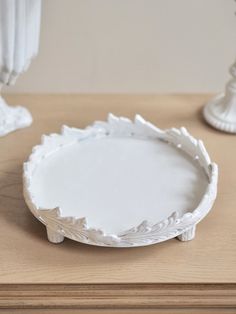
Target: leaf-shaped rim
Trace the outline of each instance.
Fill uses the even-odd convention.
[[[145,120],[139,115],[135,116],[134,122],[124,117],[119,117],[109,114],[107,122],[98,121],[84,129],[70,128],[64,125],[60,134],[52,134],[48,136],[43,135],[40,145],[34,147],[28,160],[24,165],[23,177],[24,185],[24,197],[32,213],[43,223],[58,232],[70,238],[86,243],[107,246],[132,246],[156,243],[178,235],[197,223],[208,213],[212,206],[216,196],[217,191],[218,169],[217,165],[211,161],[202,141],[198,140],[191,136],[185,128],[161,130]],[[131,136],[152,139],[159,139],[172,144],[186,153],[198,162],[205,172],[209,182],[205,193],[197,208],[191,212],[186,213],[180,217],[175,212],[165,219],[155,224],[144,221],[139,225],[116,235],[107,234],[101,230],[89,227],[85,217],[66,217],[62,216],[59,208],[53,209],[46,209],[38,208],[34,200],[33,194],[31,190],[31,180],[34,170],[40,162],[40,161],[61,148],[74,143],[79,140],[81,141],[92,137],[117,136]]]

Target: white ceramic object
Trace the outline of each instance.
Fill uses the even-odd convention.
[[[0,95],[0,137],[5,135],[11,132],[28,126],[31,125],[32,121],[32,117],[30,113],[26,108],[19,106],[8,106],[4,99]]]
[[[37,55],[39,43],[41,4],[41,0],[21,0],[17,1],[11,0],[1,0],[0,3],[0,92],[3,85],[13,85],[20,74],[27,70],[33,58]],[[29,126],[32,122],[32,118],[28,110],[22,107],[9,107],[1,96],[0,101],[0,136],[3,136],[17,129]]]
[[[218,172],[216,164],[211,162],[202,141],[194,139],[184,128],[178,129],[161,130],[137,115],[134,122],[126,118],[119,118],[110,114],[107,122],[97,122],[83,130],[64,126],[61,133],[42,137],[42,143],[34,148],[29,160],[24,164],[24,197],[31,211],[46,227],[49,241],[59,243],[66,237],[84,243],[102,246],[119,247],[127,247],[142,246],[161,242],[177,236],[183,242],[194,238],[196,225],[210,210],[216,197]]]
[[[205,105],[203,112],[205,118],[208,123],[217,129],[227,132],[232,133],[236,133],[236,61],[230,69],[230,71],[232,78],[226,86],[225,94],[220,94],[215,98]]]

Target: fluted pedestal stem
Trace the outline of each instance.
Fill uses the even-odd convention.
[[[16,1],[0,0],[0,91],[3,84],[4,85],[13,85],[18,77],[27,70],[33,58],[37,55],[39,42],[41,7],[41,0],[22,0]],[[8,106],[4,99],[0,95],[0,136],[4,136],[12,131],[29,126],[32,122],[32,118],[28,110],[20,106],[14,107]]]
[[[232,75],[232,79],[228,83],[226,86],[225,94],[219,95],[215,98],[205,105],[203,112],[205,119],[209,124],[218,129],[227,132],[232,133],[236,133],[236,61],[230,69],[230,74]]]

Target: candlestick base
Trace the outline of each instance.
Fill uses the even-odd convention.
[[[225,93],[219,95],[213,99],[204,107],[203,114],[207,122],[211,125],[217,129],[230,133],[236,133],[236,61],[230,68],[230,73],[232,77],[230,81],[226,84]]]
[[[0,137],[4,136],[11,132],[15,131],[15,130],[27,127],[32,124],[32,117],[30,113],[26,108],[19,106],[12,107],[7,105],[7,104],[4,99],[0,96]]]
[[[231,110],[233,109],[232,107],[235,107],[236,103],[233,106],[232,103],[228,103],[226,98],[224,94],[220,94],[205,105],[203,112],[204,117],[207,122],[212,126],[217,129],[230,133],[236,133],[236,114],[235,110]]]

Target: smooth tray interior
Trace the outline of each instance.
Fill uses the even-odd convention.
[[[149,140],[130,137],[119,138],[105,137],[98,139],[89,139],[69,145],[51,154],[39,163],[34,172],[31,183],[31,189],[34,195],[37,206],[46,209],[60,207],[63,216],[87,217],[89,227],[100,228],[105,232],[115,234],[138,225],[144,220],[155,223],[169,216],[172,212],[177,211],[182,215],[186,212],[190,212],[196,208],[204,194],[208,183],[207,176],[197,162],[175,147],[160,140]]]

